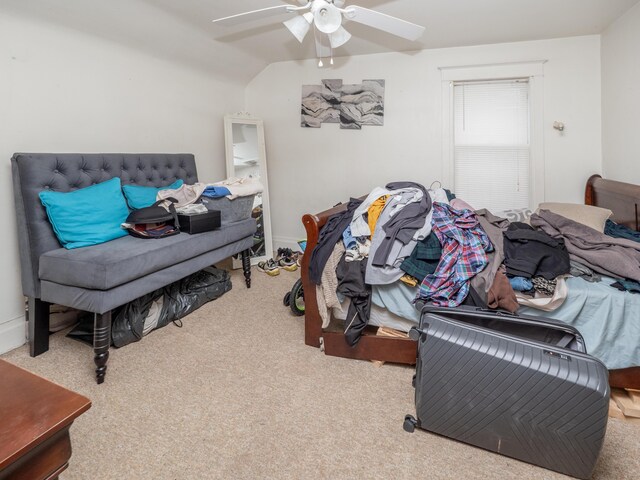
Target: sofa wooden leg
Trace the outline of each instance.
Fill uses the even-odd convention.
[[[111,340],[111,311],[101,314],[94,314],[94,337],[93,341],[94,353],[94,360],[96,367],[96,379],[98,384],[102,384],[105,378],[107,367],[107,363],[109,356],[109,351]]]
[[[30,354],[33,358],[47,351],[49,347],[49,321],[50,303],[42,301],[41,299],[33,297],[28,297],[28,310],[27,314],[28,324],[28,330]]]
[[[251,250],[248,249],[241,252],[243,271],[247,288],[251,288]]]

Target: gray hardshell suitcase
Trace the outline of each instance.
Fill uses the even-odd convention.
[[[422,311],[420,327],[412,329],[410,336],[418,341],[418,358],[414,382],[417,419],[407,414],[404,429],[411,432],[417,427],[527,462],[579,478],[590,478],[603,444],[607,423],[609,399],[608,370],[600,361],[586,354],[584,340],[575,328],[554,320],[465,307],[452,308],[426,307]]]

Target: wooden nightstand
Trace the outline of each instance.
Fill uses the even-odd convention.
[[[56,479],[60,473],[66,469],[71,456],[70,427],[75,419],[90,408],[91,404],[89,399],[15,366],[0,359],[0,480],[13,479]]]

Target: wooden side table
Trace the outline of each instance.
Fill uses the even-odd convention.
[[[91,404],[89,399],[4,361],[0,359],[0,480],[34,479],[56,479],[60,473],[66,469],[72,452],[69,431],[71,425],[76,418],[90,408]]]

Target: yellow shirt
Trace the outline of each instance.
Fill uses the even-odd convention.
[[[384,208],[389,197],[389,195],[384,195],[371,204],[368,210],[368,223],[370,230],[372,236],[373,236],[375,229],[376,224],[378,219]]]

